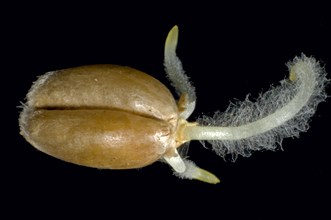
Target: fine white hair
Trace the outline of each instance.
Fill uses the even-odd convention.
[[[299,137],[299,133],[308,131],[310,118],[314,115],[318,104],[328,98],[324,88],[328,82],[324,68],[312,57],[308,57],[303,54],[299,57],[295,57],[293,61],[287,64],[290,72],[290,79],[283,79],[278,86],[273,86],[266,92],[262,94],[255,100],[251,101],[248,94],[244,101],[238,101],[229,105],[225,112],[217,111],[212,117],[204,116],[200,117],[198,121],[201,126],[201,137],[195,138],[205,144],[205,140],[212,145],[212,148],[216,153],[224,158],[228,154],[232,155],[232,159],[234,162],[239,154],[245,157],[250,156],[252,151],[263,150],[274,150],[281,145],[284,138],[293,137]],[[226,129],[222,132],[230,132],[229,137],[215,138],[208,137],[207,131],[203,131],[204,126],[208,126],[208,128],[219,127]]]

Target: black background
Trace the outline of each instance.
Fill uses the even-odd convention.
[[[256,152],[249,158],[240,158],[234,163],[224,161],[210,150],[203,148],[199,142],[191,142],[189,157],[200,166],[216,174],[222,180],[219,185],[211,185],[196,181],[182,180],[175,177],[168,165],[159,163],[137,170],[101,170],[69,164],[46,155],[36,150],[19,135],[18,122],[19,106],[36,77],[48,71],[89,64],[108,63],[130,66],[150,74],[169,87],[163,71],[163,49],[166,36],[171,27],[176,24],[180,27],[179,45],[177,51],[187,73],[196,87],[198,99],[196,110],[190,119],[193,120],[203,113],[210,114],[217,110],[225,110],[230,100],[243,99],[250,92],[254,98],[258,93],[286,77],[287,69],[284,64],[303,52],[307,55],[312,55],[326,65],[326,71],[331,72],[330,39],[331,24],[327,6],[316,3],[295,5],[286,3],[243,4],[236,2],[231,4],[202,2],[198,3],[174,4],[167,2],[114,4],[110,0],[107,4],[89,3],[63,4],[55,3],[23,4],[18,2],[2,7],[2,36],[3,96],[5,103],[2,107],[7,111],[4,115],[2,154],[2,200],[7,204],[0,209],[8,211],[13,217],[24,212],[24,216],[61,217],[88,217],[94,219],[157,218],[168,217],[174,219],[202,215],[204,219],[261,219],[310,217],[314,219],[330,219],[330,181],[329,137],[330,133],[330,101],[320,104],[312,121],[310,130],[298,139],[288,139],[283,142],[284,151],[268,152]],[[329,86],[327,92],[331,94]]]

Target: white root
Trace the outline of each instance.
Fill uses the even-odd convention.
[[[281,145],[283,138],[292,137],[298,137],[300,132],[304,132],[308,130],[309,126],[309,120],[314,114],[318,104],[326,99],[325,87],[328,82],[326,78],[326,72],[314,58],[303,55],[300,57],[296,57],[288,66],[290,73],[290,79],[286,79],[281,81],[279,86],[273,87],[268,91],[260,95],[255,102],[250,101],[247,96],[246,100],[230,105],[224,113],[216,112],[213,117],[202,116],[198,121],[202,126],[190,126],[185,129],[185,135],[188,140],[206,140],[211,144],[214,151],[219,155],[225,157],[229,153],[234,161],[238,155],[246,156],[250,156],[252,151],[259,150],[273,150]]]

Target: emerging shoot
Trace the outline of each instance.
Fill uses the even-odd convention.
[[[309,127],[308,123],[310,118],[314,115],[318,104],[326,99],[325,87],[328,82],[325,71],[313,57],[307,57],[303,54],[299,57],[295,57],[293,61],[287,64],[290,73],[289,78],[281,81],[279,86],[273,87],[268,91],[258,97],[254,102],[248,99],[230,105],[224,113],[216,112],[213,117],[203,116],[198,119],[198,123],[183,123],[180,135],[182,139],[188,142],[192,140],[200,140],[204,145],[204,141],[209,142],[216,153],[223,157],[231,153],[234,162],[238,155],[246,156],[250,156],[252,151],[259,150],[273,150],[282,144],[282,138],[293,137],[299,137],[299,133],[307,131]],[[165,52],[165,61],[166,71],[170,80],[183,75],[182,66],[174,51],[177,44],[178,29],[176,25],[170,32],[166,41]],[[201,180],[198,176],[199,171],[194,171],[194,163],[187,164],[187,171],[176,175],[186,178],[193,178]],[[188,81],[182,85],[177,83],[172,83],[176,88],[177,91],[184,91],[179,95],[193,93],[194,89]],[[174,66],[178,66],[176,75],[175,68],[169,68],[169,60],[173,60]],[[210,182],[208,179],[209,173],[201,181]]]

